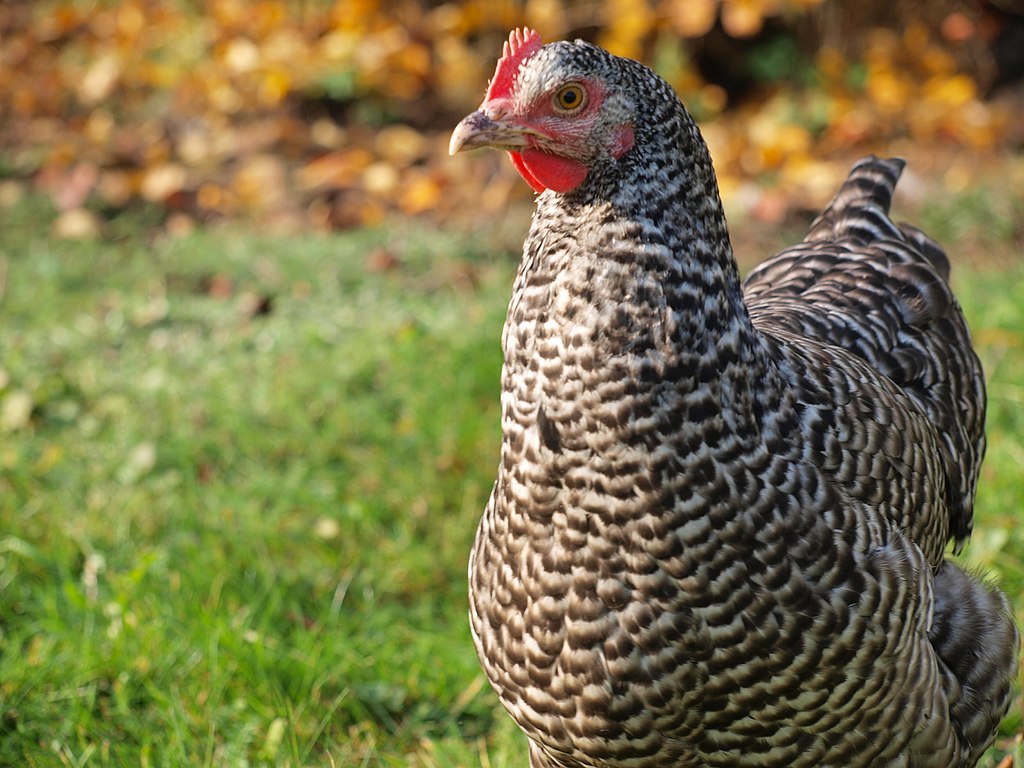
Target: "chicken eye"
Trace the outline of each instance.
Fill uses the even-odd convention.
[[[573,112],[578,110],[582,107],[586,100],[585,92],[582,86],[575,84],[567,84],[559,89],[556,93],[554,99],[554,104],[557,109],[564,112]]]

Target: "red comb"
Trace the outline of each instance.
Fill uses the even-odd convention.
[[[509,36],[508,41],[504,44],[502,57],[498,62],[494,75],[490,81],[486,95],[485,101],[497,97],[505,97],[509,95],[520,67],[524,61],[542,47],[542,39],[537,31],[525,28],[519,29],[513,29]]]

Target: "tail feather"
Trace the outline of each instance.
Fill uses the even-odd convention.
[[[929,639],[946,671],[945,685],[950,703],[950,716],[966,753],[973,756],[967,764],[974,765],[991,742],[1001,719],[1007,712],[1011,701],[1011,683],[1016,673],[1019,651],[1019,634],[1005,596],[997,589],[968,574],[947,560],[935,575],[935,608]]]
[[[848,177],[831,202],[812,224],[806,238],[807,242],[833,241],[847,238],[866,244],[885,238],[902,239],[901,230],[887,217],[896,185],[906,162],[899,158],[882,159],[871,155],[856,162]]]

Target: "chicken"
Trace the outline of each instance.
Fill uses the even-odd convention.
[[[513,31],[480,108],[457,125],[450,150],[489,147],[507,150],[520,174],[539,194],[503,331],[502,440],[498,476],[477,533],[469,564],[471,626],[480,661],[501,702],[528,737],[531,768],[646,768],[650,766],[908,766],[975,766],[1009,706],[1019,638],[1005,596],[945,557],[948,543],[961,547],[971,531],[972,507],[984,445],[985,386],[962,313],[948,286],[948,261],[939,246],[918,230],[890,222],[888,209],[902,160],[862,159],[802,243],[765,262],[740,283],[709,153],[696,126],[668,84],[646,67],[580,41],[543,45],[537,32]]]

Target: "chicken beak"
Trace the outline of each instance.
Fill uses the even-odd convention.
[[[514,151],[527,146],[527,135],[533,133],[529,128],[513,124],[502,119],[495,119],[489,116],[481,109],[465,117],[456,127],[451,137],[448,154],[453,155],[463,150],[485,147]]]

